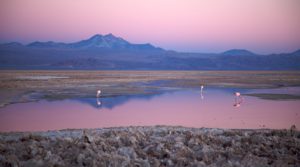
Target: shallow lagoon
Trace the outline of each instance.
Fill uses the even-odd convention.
[[[51,101],[43,100],[36,102],[13,104],[0,109],[0,131],[38,131],[81,128],[94,128],[124,126],[168,125],[194,127],[223,128],[246,129],[258,129],[262,128],[279,129],[290,128],[292,124],[300,128],[300,100],[266,100],[255,97],[248,96],[244,96],[241,102],[237,106],[234,94],[237,90],[243,94],[254,93],[284,93],[299,92],[300,88],[296,87],[291,88],[273,89],[247,89],[215,88],[211,87],[205,89],[202,94],[199,89],[188,89],[170,90],[154,95],[125,96],[98,98],[82,98]]]

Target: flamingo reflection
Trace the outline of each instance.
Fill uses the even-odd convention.
[[[100,107],[102,103],[101,102],[99,98],[96,98],[96,103],[98,107]]]

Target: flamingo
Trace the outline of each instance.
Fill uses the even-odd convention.
[[[97,96],[97,98],[100,97],[101,94],[101,90],[97,90],[96,98]]]
[[[97,90],[96,97],[97,106],[100,106],[101,104],[101,100],[100,102],[99,98],[101,94],[101,90]]]
[[[236,92],[233,94],[237,97],[240,97],[241,95],[241,93],[240,92]]]
[[[243,102],[243,97],[242,97],[240,92],[236,92],[234,93],[235,97],[235,104],[232,106],[236,107],[240,107],[242,102]]]
[[[201,88],[200,95],[201,93],[201,99],[204,99],[203,92],[204,86],[202,84],[200,88]]]
[[[203,92],[204,86],[205,85],[201,85],[200,89],[201,87],[201,92]]]

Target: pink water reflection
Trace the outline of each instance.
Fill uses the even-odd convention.
[[[53,130],[71,128],[93,128],[123,126],[138,125],[178,125],[190,127],[232,128],[268,128],[277,129],[288,128],[294,124],[300,128],[300,100],[281,101],[263,100],[252,97],[246,97],[241,106],[237,108],[233,106],[234,102],[234,96],[230,93],[218,90],[208,90],[204,92],[205,99],[201,99],[200,91],[193,91],[186,91],[169,93],[154,97],[150,99],[132,99],[111,109],[105,108],[97,108],[91,105],[72,100],[56,101],[52,102],[44,101],[29,103],[11,105],[4,108],[0,109],[0,131],[38,131]],[[95,104],[97,103],[95,98]]]

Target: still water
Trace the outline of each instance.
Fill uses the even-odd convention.
[[[81,128],[94,128],[124,126],[170,125],[192,127],[199,127],[220,128],[257,129],[262,128],[279,129],[288,128],[294,124],[300,128],[300,100],[265,100],[254,97],[247,96],[243,96],[243,93],[267,91],[268,93],[279,90],[274,89],[264,90],[254,90],[242,89],[242,90],[223,88],[207,88],[202,92],[197,89],[170,91],[156,95],[132,96],[125,96],[106,98],[89,98],[71,99],[56,101],[49,101],[43,100],[36,102],[13,104],[0,109],[0,131],[39,131]],[[236,99],[233,93],[236,91],[242,92],[242,98]],[[299,92],[299,88],[286,88],[278,91],[285,91],[293,89]]]

